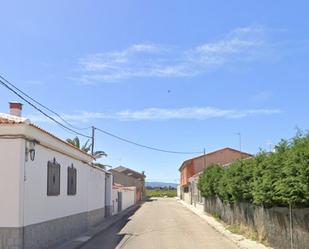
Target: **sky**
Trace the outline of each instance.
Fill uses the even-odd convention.
[[[242,150],[254,154],[261,149],[268,150],[282,139],[289,139],[295,134],[297,128],[307,131],[309,119],[308,110],[309,72],[308,68],[309,44],[308,1],[206,1],[118,0],[84,1],[73,0],[61,1],[11,1],[1,2],[0,28],[1,32],[0,49],[0,74],[37,100],[60,114],[76,127],[88,127],[93,125],[116,135],[145,145],[167,150],[190,152],[208,152],[225,147],[239,148],[239,137],[237,133],[241,134]],[[163,153],[149,150],[125,143],[96,131],[96,150],[104,150],[109,156],[99,161],[114,167],[121,165],[145,172],[148,181],[178,182],[179,177],[178,169],[183,161],[200,154],[188,155]],[[47,119],[24,102],[23,115],[40,126],[64,139],[75,137]],[[20,99],[5,88],[0,87],[0,112],[8,112],[8,101]],[[90,135],[92,130],[80,130],[84,134]],[[80,138],[84,143],[88,139]]]

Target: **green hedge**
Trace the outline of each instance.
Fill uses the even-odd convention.
[[[146,189],[146,196],[151,197],[166,197],[164,196],[171,197],[176,197],[177,195],[177,190],[175,189],[161,189],[157,188],[159,189]]]
[[[217,196],[226,202],[232,203],[244,201],[267,207],[278,206],[286,207],[291,204],[294,207],[309,207],[309,134],[303,134],[299,132],[292,140],[282,140],[275,148],[275,152],[271,153],[263,151],[259,152],[254,158],[237,161],[227,167],[222,167],[218,165],[213,165],[205,169],[199,180],[198,187],[204,197],[210,197]]]

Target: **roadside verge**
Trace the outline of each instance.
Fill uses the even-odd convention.
[[[226,237],[233,242],[241,249],[271,249],[270,247],[266,247],[266,246],[258,242],[248,239],[241,235],[235,234],[226,229],[223,224],[222,224],[210,215],[197,209],[181,200],[175,197],[176,201],[177,201],[204,220],[212,227],[217,231]]]

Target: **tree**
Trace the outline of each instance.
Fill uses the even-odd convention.
[[[200,177],[198,183],[198,188],[201,192],[204,197],[211,197],[216,195],[217,193],[218,195],[218,184],[221,177],[222,177],[223,171],[222,167],[218,165],[212,165],[207,168]]]
[[[282,177],[278,180],[274,186],[275,194],[275,201],[280,205],[286,205],[287,203],[290,205],[300,207],[309,207],[309,136],[298,132],[296,136],[292,139],[286,152],[286,156],[284,161],[282,164],[282,168],[281,173]]]
[[[80,149],[80,141],[78,137],[76,137],[72,139],[67,139],[66,141],[72,145]]]
[[[289,140],[283,140],[275,146],[275,152],[270,152],[261,151],[253,158],[236,161],[226,167],[222,168],[218,165],[214,165],[205,169],[199,180],[198,188],[202,193],[204,197],[212,197],[217,196],[224,201],[229,203],[242,202],[244,201],[269,208],[274,206],[281,207],[286,207],[291,206],[295,208],[309,207],[309,133],[302,133],[298,132],[296,136]]]
[[[226,201],[231,202],[243,201],[247,201],[251,202],[252,200],[251,185],[253,177],[253,173],[252,170],[254,166],[254,160],[250,159],[243,160],[238,160],[233,163],[229,166],[224,167],[222,176],[219,180],[218,187],[218,191],[217,195],[222,198]]]
[[[85,144],[82,146],[81,146],[79,138],[76,136],[75,138],[71,139],[67,139],[66,141],[72,145],[83,151],[87,153],[90,153],[92,144],[88,144],[89,142],[89,140],[87,140]],[[93,156],[96,159],[98,159],[104,156],[108,156],[107,155],[104,151],[94,151]]]

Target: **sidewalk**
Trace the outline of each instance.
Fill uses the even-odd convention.
[[[176,200],[190,210],[203,219],[212,227],[220,233],[229,239],[233,242],[241,249],[271,249],[270,247],[266,247],[266,246],[258,242],[248,239],[241,235],[235,234],[229,231],[219,222],[214,218],[206,213],[198,210],[191,205],[188,204],[178,198],[176,198]]]
[[[73,239],[65,243],[66,244],[59,245],[51,249],[78,249],[85,245],[88,241],[120,220],[124,217],[129,213],[137,210],[141,205],[141,203],[138,203],[133,206],[128,208],[117,214],[113,216],[108,217],[100,224],[91,228],[85,233],[80,235],[80,236]]]

